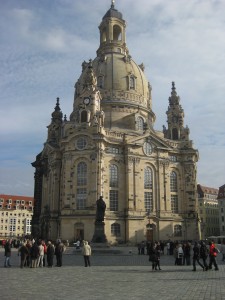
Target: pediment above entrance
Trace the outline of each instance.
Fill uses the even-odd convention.
[[[135,137],[128,137],[124,140],[126,140],[126,144],[135,147],[143,147],[146,142],[151,144],[154,148],[160,148],[166,150],[171,150],[171,146],[163,139],[159,137],[155,134],[152,131],[149,135],[149,132],[147,133],[140,137],[141,136]]]

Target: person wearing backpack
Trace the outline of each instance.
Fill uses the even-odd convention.
[[[206,261],[207,261],[208,254],[208,250],[205,243],[202,241],[201,240],[200,247],[200,257],[203,261],[204,269],[204,271],[207,271],[208,270],[208,266]]]
[[[209,267],[207,267],[211,270],[212,269],[212,265],[214,265],[215,269],[215,271],[218,271],[219,270],[216,259],[218,252],[217,248],[215,246],[214,241],[210,242],[209,243],[209,259],[210,259],[209,263]]]

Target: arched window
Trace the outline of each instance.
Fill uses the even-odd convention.
[[[84,162],[80,162],[77,167],[77,186],[86,186],[87,184],[87,164]]]
[[[102,32],[102,40],[101,38],[102,42],[104,42],[106,41],[106,28],[104,28]]]
[[[175,225],[174,228],[174,236],[179,237],[183,236],[182,235],[182,226],[180,225]]]
[[[177,176],[176,172],[172,171],[170,174],[170,191],[173,192],[177,192]]]
[[[111,190],[109,191],[110,193],[109,192],[110,203],[110,211],[118,211],[118,190]]]
[[[111,235],[114,236],[120,236],[121,235],[120,224],[116,223],[113,223],[111,226]]]
[[[118,167],[115,165],[110,165],[109,169],[110,171],[110,187],[118,187]]]
[[[122,39],[121,29],[120,26],[116,25],[114,25],[113,28],[113,39],[114,41],[118,41]]]
[[[144,130],[144,121],[142,117],[138,117],[137,120],[136,125],[137,123],[137,130]]]
[[[153,204],[153,181],[152,170],[150,167],[146,167],[144,171],[144,198],[145,208],[146,212],[150,213],[153,212],[154,207]]]
[[[172,131],[172,139],[174,140],[178,140],[178,132],[177,128],[173,128]]]
[[[104,84],[103,76],[99,76],[97,80],[97,85],[99,88],[103,88]]]
[[[118,198],[119,192],[118,188],[119,184],[118,171],[118,167],[115,165],[113,164],[109,166],[109,189],[110,187],[109,193],[110,211],[118,211]]]
[[[79,210],[85,209],[86,207],[87,189],[86,187],[87,183],[87,164],[84,162],[80,162],[77,167],[77,185],[76,204],[76,208]]]
[[[146,167],[148,168],[145,168],[144,173],[144,189],[152,189],[152,171],[150,167]]]
[[[84,210],[86,207],[87,190],[86,188],[77,188],[77,196],[76,198],[77,210]]]
[[[172,171],[170,174],[170,184],[171,200],[171,211],[174,213],[178,213],[178,195],[177,193],[178,189],[177,180],[177,176],[176,172]]]
[[[87,122],[87,111],[83,110],[81,113],[81,123],[86,122]]]
[[[129,88],[131,89],[135,89],[135,80],[134,76],[130,76],[129,84]]]
[[[178,195],[171,195],[171,209],[172,213],[178,213]]]

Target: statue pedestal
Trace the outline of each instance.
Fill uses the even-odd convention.
[[[95,229],[94,234],[92,240],[92,242],[97,244],[98,243],[107,243],[107,241],[104,228],[105,227],[105,223],[103,222],[97,222],[96,220],[95,225]]]

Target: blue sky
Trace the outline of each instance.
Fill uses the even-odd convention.
[[[96,51],[99,45],[99,32],[98,27],[102,18],[111,5],[111,0],[0,0],[0,105],[1,121],[0,138],[1,142],[0,153],[0,193],[19,195],[33,196],[34,184],[34,170],[31,165],[38,153],[42,150],[47,134],[47,127],[51,120],[51,114],[55,107],[56,97],[60,97],[60,104],[63,114],[71,115],[73,104],[74,85],[80,75],[82,61],[96,58]],[[225,58],[225,16],[225,1],[221,0],[138,0],[115,0],[115,6],[122,14],[127,23],[126,34],[128,48],[133,59],[139,64],[144,63],[146,76],[152,85],[153,109],[157,117],[155,129],[162,130],[162,126],[166,124],[166,112],[171,89],[171,82],[175,81],[185,115],[184,123],[190,128],[190,136],[199,152],[200,158],[198,164],[198,183],[217,188],[225,183]]]

